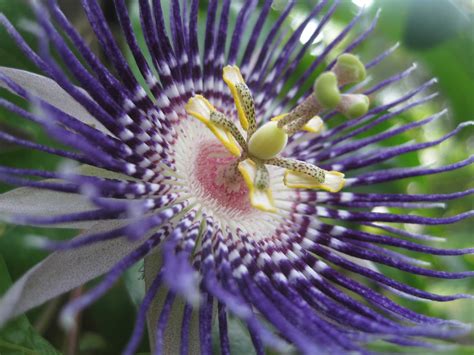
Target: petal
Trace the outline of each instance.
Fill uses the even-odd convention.
[[[343,188],[345,183],[344,174],[336,171],[325,171],[325,179],[324,183],[320,183],[314,178],[305,174],[289,170],[285,170],[284,183],[287,187],[294,188],[321,189],[331,192],[338,192]]]
[[[44,303],[49,300],[73,289],[106,272],[117,262],[135,248],[142,241],[131,242],[123,238],[93,244],[82,248],[53,253],[40,263],[30,270],[13,285],[0,300],[0,327],[10,319]],[[112,221],[98,223],[89,230],[76,237],[80,238],[84,235],[111,230],[122,226],[124,222]]]
[[[182,326],[183,314],[185,303],[181,297],[176,297],[172,307],[164,335],[163,354],[180,354],[181,337],[180,337]],[[160,314],[166,297],[168,293],[167,287],[162,287],[153,301],[149,309],[147,319],[150,342],[152,348],[155,344],[155,332]],[[144,270],[145,283],[147,290],[161,269],[162,265],[161,251],[159,250],[145,257]],[[199,318],[197,312],[193,312],[189,329],[188,354],[200,354],[199,329]]]
[[[80,121],[89,125],[105,133],[110,134],[110,132],[98,121],[93,117],[75,100],[52,79],[31,72],[5,67],[0,67],[0,71],[26,90],[33,93],[42,99],[64,112],[74,117]],[[0,87],[8,88],[0,79]]]
[[[100,177],[106,179],[113,179],[127,181],[132,181],[136,182],[140,181],[140,180],[131,176],[119,173],[94,166],[85,164],[77,166],[77,170],[73,171],[86,176]]]
[[[196,118],[206,125],[219,140],[229,151],[229,152],[235,156],[240,156],[241,152],[240,151],[239,144],[229,131],[220,126],[218,126],[211,121],[211,113],[217,110],[211,105],[207,99],[200,95],[196,95],[189,100],[185,107],[187,113],[192,116]]]
[[[276,210],[271,190],[270,188],[262,189],[257,189],[254,184],[255,177],[257,172],[257,168],[255,163],[251,159],[247,159],[239,163],[238,168],[244,179],[248,187],[250,195],[250,201],[252,206],[258,209],[269,212],[276,212]]]
[[[25,187],[21,187],[7,192],[0,195],[0,214],[9,217],[13,217],[21,215],[40,216],[47,216],[62,215],[72,213],[82,212],[96,209],[84,196],[77,194],[60,192],[44,189]],[[85,221],[87,222],[76,222],[54,225],[57,228],[71,228],[78,229],[89,228],[97,222]]]

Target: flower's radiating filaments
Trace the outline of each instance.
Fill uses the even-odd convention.
[[[352,192],[352,188],[456,170],[472,164],[472,157],[443,167],[395,167],[391,169],[377,165],[404,154],[439,145],[470,124],[466,122],[440,138],[429,142],[386,145],[386,140],[440,119],[446,111],[388,129],[386,123],[400,114],[431,101],[437,94],[428,94],[436,80],[429,81],[391,101],[379,105],[378,94],[411,76],[414,66],[371,85],[370,71],[394,52],[398,45],[385,49],[376,58],[363,59],[357,49],[373,32],[379,12],[366,28],[361,11],[337,35],[304,71],[299,70],[311,44],[338,10],[339,1],[321,0],[291,34],[283,29],[296,2],[290,0],[279,13],[272,9],[272,1],[245,0],[231,22],[231,0],[210,0],[204,10],[197,0],[181,1],[137,0],[141,30],[134,29],[125,0],[113,0],[126,49],[122,49],[96,0],[82,0],[83,10],[110,65],[103,64],[54,1],[32,2],[37,18],[39,50],[32,49],[6,17],[0,14],[0,23],[43,76],[17,69],[0,67],[0,86],[35,107],[31,112],[2,97],[0,106],[44,129],[52,138],[69,148],[55,148],[1,131],[0,140],[60,157],[70,162],[56,172],[0,166],[0,180],[19,187],[0,196],[0,213],[12,223],[83,230],[76,238],[61,242],[35,237],[34,244],[55,252],[18,280],[0,300],[0,326],[12,318],[102,274],[102,280],[64,308],[61,318],[64,327],[72,326],[76,315],[106,293],[129,267],[144,259],[146,293],[138,310],[135,328],[123,354],[134,354],[148,325],[152,353],[212,353],[212,337],[217,335],[221,354],[231,353],[227,322],[237,316],[246,326],[257,354],[264,354],[266,346],[282,349],[289,344],[302,353],[368,353],[367,345],[379,340],[404,346],[437,347],[430,339],[450,339],[468,331],[465,324],[419,314],[393,301],[392,295],[442,302],[472,297],[466,294],[438,295],[411,286],[379,272],[378,264],[416,275],[450,279],[471,278],[473,271],[448,272],[431,269],[420,257],[407,256],[404,251],[443,256],[472,254],[474,249],[439,249],[423,243],[437,241],[437,237],[406,231],[393,224],[434,225],[455,223],[473,216],[473,211],[438,218],[390,212],[388,208],[421,210],[438,206],[443,202],[472,195],[473,189],[443,194],[408,194]],[[308,41],[303,44],[299,40],[309,21],[318,20]],[[197,39],[200,26],[205,31],[203,44]],[[378,133],[366,134],[374,126]],[[211,332],[216,321],[218,334]]]

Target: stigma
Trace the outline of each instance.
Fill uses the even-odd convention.
[[[223,70],[223,79],[229,88],[237,110],[239,125],[215,108],[205,97],[198,95],[191,97],[185,107],[187,113],[205,124],[226,149],[236,158],[236,171],[240,172],[247,187],[251,207],[268,212],[276,212],[270,184],[270,176],[267,166],[271,165],[285,169],[283,182],[288,188],[319,189],[331,192],[338,192],[344,187],[345,181],[343,173],[336,171],[328,171],[306,162],[281,156],[290,136],[302,130],[316,135],[323,129],[324,123],[320,116],[323,111],[336,110],[349,118],[361,116],[367,113],[370,103],[367,96],[359,94],[342,94],[339,89],[345,85],[359,82],[365,79],[366,74],[364,66],[356,56],[346,53],[339,56],[332,70],[322,73],[315,81],[312,93],[288,113],[276,116],[258,128],[253,96],[237,66],[226,66]]]

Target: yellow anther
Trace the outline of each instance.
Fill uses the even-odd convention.
[[[322,189],[331,192],[338,192],[344,187],[345,183],[344,174],[336,171],[325,171],[325,175],[324,182],[321,182],[317,179],[308,175],[303,173],[290,170],[286,170],[284,177],[284,183],[287,187],[294,188],[317,189]]]
[[[219,140],[229,151],[229,152],[235,156],[241,156],[241,151],[238,142],[227,128],[218,124],[212,120],[213,116],[221,114],[201,95],[196,95],[189,100],[185,107],[186,112],[190,115],[196,118],[206,125]]]
[[[240,69],[236,66],[231,66],[229,65],[223,68],[223,79],[228,86],[233,96],[242,128],[247,131],[249,135],[252,135],[256,128],[255,107],[253,98],[250,90],[247,86],[244,79],[241,74]]]
[[[245,160],[240,162],[238,168],[245,182],[248,187],[250,195],[250,202],[253,207],[263,211],[270,212],[276,212],[276,208],[274,202],[271,189],[269,187],[263,188],[258,188],[254,183],[257,177],[258,167],[256,163],[250,159]]]
[[[253,134],[248,143],[248,150],[250,155],[263,160],[272,158],[279,154],[286,146],[288,137],[284,130],[278,127],[277,122],[267,122]]]

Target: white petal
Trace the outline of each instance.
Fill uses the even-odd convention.
[[[53,253],[40,263],[30,270],[12,286],[0,300],[0,327],[10,319],[46,302],[51,299],[71,290],[108,271],[113,265],[138,246],[140,242],[131,242],[124,238],[94,244],[77,249]],[[75,238],[94,232],[100,232],[118,228],[123,225],[123,222],[115,221],[97,223],[92,229]]]
[[[6,216],[6,217],[18,215],[47,216],[61,215],[69,213],[74,213],[97,209],[84,196],[76,194],[59,192],[43,189],[27,187],[21,187],[0,195],[0,216]],[[70,223],[53,225],[53,227],[62,228],[89,228],[98,222],[92,221],[86,221],[84,222],[74,222]]]
[[[92,116],[73,98],[65,91],[52,79],[30,72],[12,68],[0,67],[0,72],[6,75],[16,83],[28,91],[33,93],[39,97],[62,111],[95,128],[105,133],[110,134],[110,132],[98,121]],[[9,89],[5,83],[0,79],[0,86]]]
[[[131,176],[130,176],[112,171],[97,167],[85,164],[81,165],[71,172],[87,176],[100,177],[107,179],[112,179],[128,181],[141,181]]]
[[[162,354],[179,354],[180,352],[182,322],[185,303],[181,297],[177,296],[173,304],[164,336]],[[168,290],[166,287],[161,287],[151,305],[147,315],[147,321],[148,325],[150,342],[152,351],[155,345],[155,333],[156,325],[162,309]],[[148,289],[161,268],[162,262],[160,252],[159,250],[145,257],[144,272],[146,289]],[[199,329],[199,321],[198,312],[194,311],[191,318],[189,332],[189,354],[200,354]]]

